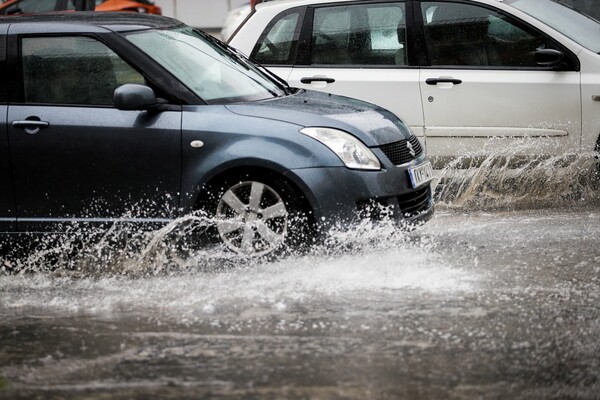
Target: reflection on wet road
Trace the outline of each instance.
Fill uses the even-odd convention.
[[[383,228],[337,236],[335,244],[309,254],[276,261],[238,265],[203,258],[200,271],[189,266],[169,272],[145,273],[90,274],[61,271],[1,276],[0,321],[0,398],[162,398],[351,399],[384,398],[426,399],[437,398],[597,398],[600,386],[600,209],[592,206],[582,210],[555,209],[502,212],[463,212],[443,210],[427,225],[409,234],[393,234]]]

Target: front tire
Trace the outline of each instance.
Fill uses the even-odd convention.
[[[218,189],[213,197],[211,213],[214,217],[216,236],[228,249],[238,254],[250,257],[260,257],[274,254],[288,245],[295,245],[301,242],[306,242],[308,238],[306,215],[301,198],[291,186],[283,180],[267,176],[244,176],[237,179],[226,180]]]

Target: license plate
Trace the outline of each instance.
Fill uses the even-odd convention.
[[[408,170],[410,178],[413,188],[416,188],[432,180],[433,178],[433,169],[431,164],[429,161],[419,165]]]

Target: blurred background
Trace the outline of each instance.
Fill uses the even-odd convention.
[[[189,25],[199,28],[220,38],[226,40],[232,32],[230,26],[237,26],[237,21],[241,22],[250,12],[251,5],[249,0],[153,0],[154,3],[162,9],[162,14],[168,16],[173,17],[182,21]]]

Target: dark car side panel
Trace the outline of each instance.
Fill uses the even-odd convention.
[[[13,190],[13,184],[11,176],[9,146],[7,132],[7,86],[6,63],[6,34],[8,29],[8,25],[0,25],[0,231],[13,231],[15,228],[16,215],[15,202]]]
[[[37,91],[48,104],[35,104],[35,98],[27,104],[20,73],[11,82],[11,103],[8,108],[8,134],[12,163],[18,231],[62,231],[72,221],[99,224],[115,219],[133,219],[147,222],[167,220],[176,216],[179,205],[181,166],[181,114],[180,110],[155,113],[144,111],[123,111],[96,101],[97,93],[77,93],[74,87],[61,87],[62,99],[70,89],[82,99],[72,99],[74,104],[52,104],[51,91],[39,86]],[[43,35],[30,35],[41,31],[40,26],[56,34],[48,37],[88,37],[96,41],[99,37],[84,31],[109,32],[101,27],[55,24],[24,23],[10,25],[8,45],[14,71],[21,71],[20,56],[21,38],[43,40]],[[49,124],[34,133],[22,123],[28,120],[36,120]],[[144,65],[140,65],[137,71],[144,71]],[[79,84],[84,85],[85,79],[80,79]],[[22,126],[12,126],[15,121]],[[49,71],[46,79],[52,79]]]
[[[64,222],[60,220],[97,218],[98,219],[127,217],[144,219],[169,218],[173,217],[178,206],[181,164],[180,112],[165,112],[158,114],[102,108],[11,105],[8,115],[9,121],[20,121],[35,118],[48,122],[49,126],[32,135],[22,128],[9,126],[9,135],[11,146],[20,231],[53,230],[58,228],[50,222]]]
[[[8,141],[6,125],[7,105],[0,105],[0,116],[1,120],[0,127],[0,231],[13,231],[15,228],[16,215],[15,210],[15,205],[12,180],[10,174],[10,163]]]

